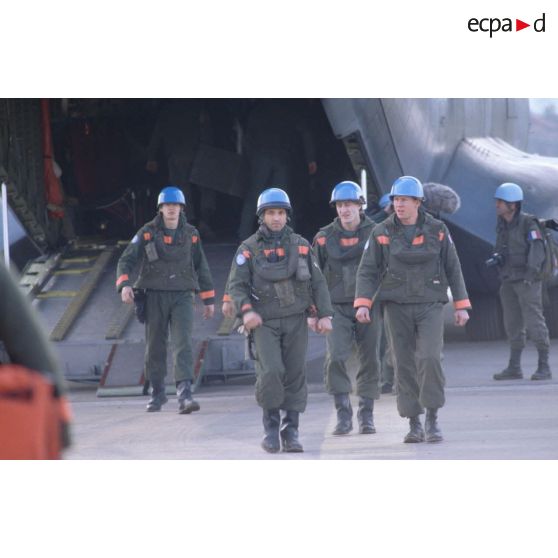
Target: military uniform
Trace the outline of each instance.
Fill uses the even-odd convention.
[[[451,288],[455,309],[471,309],[457,253],[445,224],[420,209],[414,230],[404,227],[394,214],[374,228],[358,269],[357,277],[355,307],[371,307],[379,301],[383,302],[389,341],[393,350],[397,396],[397,405],[400,416],[414,418],[423,413],[424,408],[437,409],[445,404],[444,388],[445,380],[440,362],[443,342],[443,305],[448,302],[447,287]]]
[[[506,373],[496,374],[495,379],[522,377],[520,365],[520,355],[525,346],[527,333],[539,352],[539,369],[543,360],[548,370],[549,335],[543,314],[541,273],[545,258],[545,251],[540,228],[534,217],[518,211],[509,223],[501,217],[498,218],[497,227],[496,252],[503,257],[503,263],[499,267],[499,275],[501,280],[500,295],[503,311],[505,329],[510,343],[511,353],[510,366]]]
[[[181,213],[177,229],[171,230],[164,227],[163,217],[160,213],[155,219],[142,227],[134,237],[118,261],[116,286],[119,292],[126,286],[131,286],[130,276],[137,262],[141,260],[141,266],[135,288],[146,290],[146,342],[145,367],[147,378],[152,384],[154,391],[163,390],[166,373],[167,338],[169,326],[173,348],[174,377],[177,383],[193,380],[193,363],[192,340],[194,293],[198,292],[205,305],[213,305],[215,296],[211,276],[198,231],[186,222],[185,216]]]
[[[378,350],[381,331],[381,324],[378,311],[374,308],[374,317],[371,324],[361,324],[355,321],[355,311],[353,306],[356,282],[356,274],[365,244],[375,224],[368,218],[362,215],[358,228],[354,231],[344,230],[338,217],[316,234],[313,246],[318,263],[327,281],[335,314],[333,330],[326,338],[327,349],[325,363],[325,383],[327,392],[332,395],[347,394],[352,392],[351,380],[347,372],[346,363],[350,356],[354,340],[356,344],[359,366],[356,377],[356,393],[359,397],[374,400],[379,398],[379,359]]]
[[[313,256],[309,243],[286,225],[277,237],[262,224],[257,232],[241,244],[234,259],[229,280],[229,294],[242,314],[252,310],[261,316],[264,325],[253,330],[256,353],[256,399],[261,408],[290,410],[304,412],[307,402],[307,393],[305,365],[308,336],[306,320],[308,310],[314,305],[318,317],[332,316],[333,312],[325,280]]]
[[[261,316],[262,324],[251,331],[255,349],[256,371],[256,399],[263,412],[263,423],[266,435],[262,443],[264,450],[274,453],[279,450],[279,427],[283,452],[302,452],[303,448],[298,439],[299,414],[305,410],[307,402],[307,390],[305,365],[308,340],[307,317],[310,311],[320,318],[331,317],[333,313],[326,282],[315,260],[309,243],[286,225],[281,231],[273,232],[263,223],[256,233],[242,243],[233,262],[228,283],[229,293],[236,307],[242,315],[252,311]],[[280,410],[285,411],[281,422]]]

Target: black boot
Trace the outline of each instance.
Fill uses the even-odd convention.
[[[540,349],[538,352],[538,365],[537,369],[533,375],[531,376],[531,380],[545,380],[553,378],[551,372],[549,365],[549,353],[548,349]]]
[[[165,392],[165,388],[164,381],[156,382],[151,381],[152,389],[151,399],[149,401],[146,408],[147,412],[156,412],[160,411],[163,405],[167,403],[168,399]]]
[[[264,450],[270,453],[277,453],[280,449],[279,431],[280,423],[280,414],[279,409],[270,409],[272,410],[263,409],[263,423],[265,435],[262,441],[261,445]]]
[[[333,432],[333,435],[344,435],[349,433],[353,429],[352,420],[352,415],[353,411],[351,406],[349,394],[335,394],[334,399],[335,407],[337,411],[337,424]]]
[[[193,399],[191,389],[191,380],[183,380],[176,383],[178,403],[179,403],[179,414],[189,414],[195,411],[199,411],[200,407],[199,403]]]
[[[410,429],[404,439],[404,443],[417,443],[425,441],[425,435],[420,419],[420,415],[409,419]]]
[[[364,434],[369,434],[376,433],[373,418],[374,400],[369,398],[363,397],[359,397],[359,407],[357,413],[357,417],[359,424],[359,433]]]
[[[443,441],[442,433],[438,426],[437,421],[437,409],[427,409],[426,414],[425,425],[426,437],[426,442],[430,442],[430,443]]]
[[[381,386],[381,394],[391,394],[393,390],[393,383],[385,381]]]
[[[508,367],[501,372],[493,375],[493,380],[498,380],[522,379],[523,375],[520,364],[522,349],[511,349],[510,358],[509,362]]]
[[[296,453],[303,452],[303,447],[298,439],[299,413],[298,411],[287,411],[283,419],[280,433],[282,445],[282,452],[291,452]]]

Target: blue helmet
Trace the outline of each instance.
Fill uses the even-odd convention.
[[[169,186],[162,189],[158,196],[157,207],[164,203],[177,203],[186,206],[186,202],[185,197],[183,193],[178,187],[173,186]]]
[[[292,209],[289,198],[286,192],[279,188],[270,188],[263,191],[258,198],[257,205],[257,209],[256,213],[259,218],[264,210],[270,208],[280,208],[286,209],[289,215]]]
[[[521,187],[514,183],[502,183],[496,190],[493,198],[498,199],[508,202],[519,202],[523,201],[523,192]]]
[[[389,195],[391,200],[396,196],[405,196],[417,198],[423,201],[424,199],[424,193],[422,183],[417,178],[410,176],[404,176],[395,180],[393,184]]]
[[[391,204],[391,198],[389,193],[386,193],[380,198],[378,203],[379,207],[383,210]]]
[[[333,190],[331,195],[330,204],[333,205],[337,202],[346,201],[351,201],[362,204],[365,203],[365,199],[362,190],[359,185],[351,181],[343,181],[336,185]]]

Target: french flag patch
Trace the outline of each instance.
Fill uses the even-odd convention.
[[[529,238],[532,240],[542,240],[542,236],[539,230],[531,230],[529,233]]]

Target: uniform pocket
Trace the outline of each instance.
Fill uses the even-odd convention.
[[[295,302],[295,296],[294,287],[291,280],[287,279],[286,280],[274,282],[273,284],[275,291],[276,295],[279,300],[279,306],[284,307],[293,305]]]
[[[424,296],[425,289],[424,276],[424,272],[421,270],[407,270],[406,291],[407,295],[412,297],[419,296]]]
[[[356,289],[356,279],[357,267],[353,266],[343,266],[343,277],[344,295],[354,297]]]
[[[299,257],[298,260],[296,275],[296,279],[299,281],[307,281],[311,279],[311,275],[310,271],[308,267],[307,258],[305,257]]]

